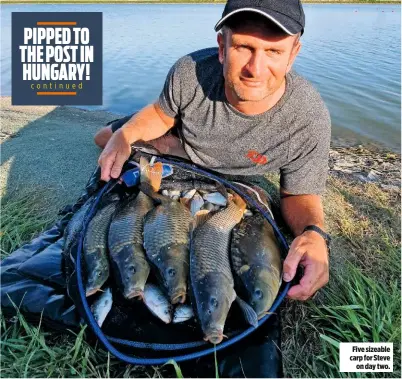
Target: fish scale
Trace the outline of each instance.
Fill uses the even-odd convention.
[[[232,201],[227,208],[213,215],[203,224],[195,229],[193,240],[191,255],[191,274],[194,279],[198,280],[205,276],[206,273],[216,271],[224,273],[232,282],[233,280],[229,260],[228,252],[230,240],[230,234],[233,227],[241,220],[243,213]]]
[[[144,244],[147,254],[153,255],[158,254],[161,248],[173,244],[189,244],[189,225],[191,220],[191,216],[188,210],[181,204],[175,201],[172,201],[165,204],[160,205],[147,214],[144,227]]]
[[[67,252],[78,237],[78,236],[81,231],[83,226],[83,222],[87,213],[88,213],[90,207],[93,203],[93,198],[90,198],[87,202],[83,204],[79,210],[75,213],[69,222],[66,228],[64,233],[65,237],[64,251]]]
[[[109,261],[107,256],[108,246],[108,232],[112,217],[117,208],[120,198],[117,194],[113,194],[107,197],[102,202],[102,206],[91,220],[88,225],[85,236],[83,246],[85,263],[86,263],[87,276],[86,295],[89,296],[98,291],[108,278],[109,276]]]
[[[187,283],[189,260],[189,230],[192,219],[190,211],[181,203],[162,196],[157,196],[161,204],[147,214],[144,220],[144,247],[149,261],[154,265],[157,270],[158,278],[170,298],[172,304],[179,302],[184,303],[187,291]]]
[[[272,227],[266,219],[260,214],[255,215],[245,218],[239,225],[235,227],[232,234],[231,251],[231,259],[236,287],[247,299],[257,314],[258,318],[263,317],[272,305],[278,293],[281,282],[281,273],[282,267],[279,247]]]
[[[107,205],[96,213],[96,214],[90,222],[88,228],[84,244],[86,252],[89,254],[93,252],[98,248],[107,249],[107,236],[111,218],[116,209],[117,202],[112,203]]]
[[[272,228],[266,219],[261,214],[256,214],[252,216],[245,218],[239,225],[234,228],[232,237],[231,252],[232,265],[235,272],[238,272],[242,266],[252,264],[269,265],[278,272],[280,264],[280,255],[275,236]]]
[[[112,256],[115,252],[117,253],[122,248],[127,245],[136,244],[142,245],[143,241],[143,218],[153,207],[153,202],[148,196],[141,192],[139,192],[135,199],[131,199],[121,210],[119,210],[112,222],[109,235],[109,245]]]

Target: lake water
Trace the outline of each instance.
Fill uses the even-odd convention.
[[[330,111],[333,125],[333,137],[336,143],[350,143],[374,141],[395,150],[400,150],[401,112],[401,57],[400,53],[401,39],[401,9],[400,5],[322,4],[306,4],[304,8],[306,15],[306,30],[302,40],[303,46],[294,68],[313,83],[322,95]],[[169,69],[178,58],[194,50],[216,45],[216,34],[212,29],[223,11],[223,4],[113,4],[1,5],[1,95],[11,95],[11,12],[82,11],[102,11],[104,24],[103,106],[87,109],[101,109],[123,114],[128,114],[140,109],[158,97]]]

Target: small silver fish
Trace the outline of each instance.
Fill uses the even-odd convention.
[[[224,206],[228,205],[227,204],[227,200],[222,194],[218,192],[213,192],[215,193],[210,193],[203,196],[204,200],[205,200],[215,205]]]
[[[172,321],[172,308],[170,303],[167,297],[163,293],[161,289],[155,285],[151,284],[146,284],[144,290],[144,302],[147,307],[154,315],[167,324]]]
[[[181,193],[180,190],[170,190],[172,191],[168,191],[169,195],[170,198],[171,196],[171,198],[176,200],[180,197]]]
[[[215,206],[211,203],[209,202],[205,202],[202,208],[203,209],[210,211],[211,211],[215,210]]]
[[[182,198],[188,199],[192,199],[196,192],[196,189],[191,189],[193,190],[185,191],[184,190],[183,194]]]
[[[204,204],[204,201],[200,194],[196,193],[195,194],[192,199],[191,203],[191,207],[190,209],[193,216],[201,209]]]
[[[244,213],[244,216],[248,217],[253,215],[252,211],[251,211],[248,209],[246,209]]]
[[[112,307],[113,300],[112,297],[112,293],[110,288],[107,288],[91,306],[91,310],[98,325],[101,327],[105,320]]]
[[[182,304],[178,306],[177,306],[175,310],[173,319],[173,323],[177,323],[184,322],[194,317],[194,312],[191,306]]]

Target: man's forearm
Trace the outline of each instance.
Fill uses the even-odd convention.
[[[121,128],[121,132],[129,143],[133,143],[139,140],[148,141],[161,137],[169,131],[174,125],[174,119],[163,114],[158,105],[154,104],[151,104],[137,113]]]
[[[317,195],[286,195],[281,198],[281,212],[285,221],[291,229],[295,236],[299,236],[307,225],[315,225],[323,229],[324,227],[324,216],[321,197]]]

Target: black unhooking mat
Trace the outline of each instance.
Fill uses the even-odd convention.
[[[42,316],[42,322],[48,326],[59,330],[74,329],[84,322],[89,323],[93,329],[85,311],[78,287],[76,258],[80,242],[80,237],[75,241],[71,249],[63,253],[64,240],[63,233],[71,217],[86,201],[97,198],[105,189],[105,183],[99,180],[99,167],[91,176],[82,195],[74,205],[65,207],[61,212],[59,221],[52,227],[13,253],[1,262],[1,305],[3,313],[7,316],[15,314],[15,304],[29,321],[38,321]],[[112,274],[106,284],[113,288],[113,306],[101,329],[109,341],[119,352],[140,360],[144,358],[148,360],[148,364],[173,358],[178,360],[184,375],[188,377],[211,377],[215,375],[215,364],[212,345],[203,342],[200,327],[194,319],[181,324],[164,324],[151,314],[144,305],[136,301],[129,302],[122,297],[116,288]],[[282,377],[282,361],[280,351],[280,331],[279,308],[266,320],[262,321],[257,329],[244,336],[244,331],[250,328],[244,321],[238,308],[233,304],[225,329],[228,339],[222,343],[228,346],[220,350],[218,345],[217,359],[220,377]],[[186,180],[201,180],[215,184],[212,178],[216,174],[210,171],[202,171],[209,176],[200,175],[201,169],[194,165],[171,157],[168,161],[176,173],[165,180],[183,180],[183,173]],[[237,183],[237,187],[255,201],[265,194],[262,190],[251,191]],[[123,184],[116,184],[112,190],[124,195],[136,190],[135,186],[128,188]],[[202,357],[196,357],[207,348],[210,354]],[[126,164],[123,171],[129,172],[133,166]],[[138,151],[133,153],[131,160],[138,160]],[[186,165],[187,170],[178,169],[178,165]],[[87,300],[92,303],[96,295]],[[284,286],[280,290],[284,295]],[[191,359],[180,359],[184,356]]]

